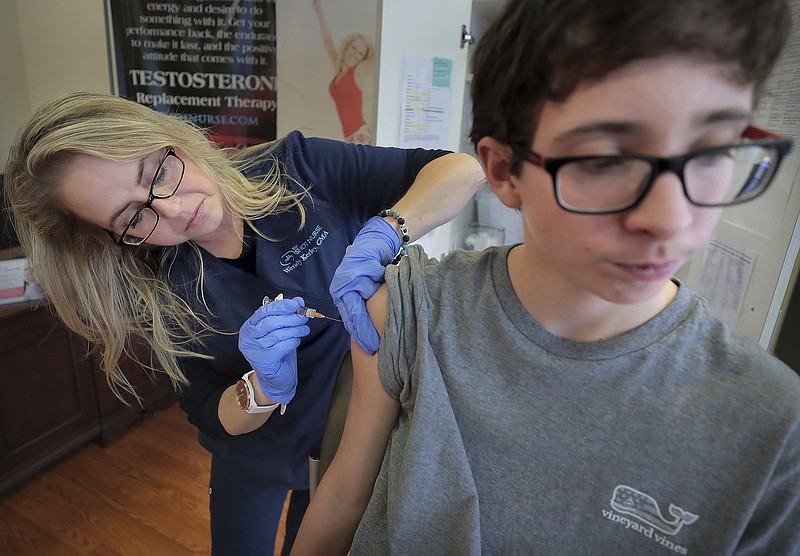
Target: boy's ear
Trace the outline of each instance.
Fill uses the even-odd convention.
[[[492,137],[486,136],[479,140],[476,151],[481,161],[488,181],[493,190],[503,204],[511,208],[520,208],[521,204],[516,183],[516,179],[511,172],[513,154],[510,146]]]

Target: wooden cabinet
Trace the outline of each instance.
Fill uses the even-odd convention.
[[[0,420],[0,493],[24,477],[29,476],[98,435],[100,425],[90,361],[80,356],[80,344],[57,321],[47,309],[31,310],[27,303],[0,307]]]
[[[124,362],[122,367],[143,398],[141,407],[134,399],[128,407],[115,397],[106,383],[97,359],[87,356],[87,343],[69,331],[47,306],[36,307],[28,302],[0,306],[0,495],[87,442],[95,440],[105,446],[119,438],[154,410],[175,402],[166,384],[151,381],[145,372],[131,361]]]

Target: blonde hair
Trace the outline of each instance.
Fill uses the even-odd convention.
[[[274,213],[297,209],[302,227],[306,216],[301,202],[305,189],[293,192],[278,160],[271,153],[278,142],[244,149],[219,149],[197,125],[112,95],[78,92],[59,97],[41,106],[18,133],[6,167],[4,179],[13,222],[37,284],[67,326],[99,349],[109,386],[122,399],[121,389],[135,395],[134,389],[117,365],[124,354],[135,359],[134,342],[143,342],[152,348],[152,360],[141,363],[151,371],[159,369],[167,374],[176,390],[188,382],[177,361],[184,357],[213,358],[192,350],[206,332],[213,331],[204,319],[173,291],[161,263],[176,248],[120,247],[107,231],[81,220],[65,209],[59,196],[62,176],[76,154],[86,154],[114,161],[132,161],[163,148],[175,147],[218,186],[225,209],[255,229],[250,221]],[[248,178],[244,174],[263,162],[263,156],[273,157],[269,173]],[[202,297],[203,270],[200,262],[197,292]],[[251,155],[260,150],[261,158]]]
[[[346,52],[350,45],[355,41],[360,39],[365,45],[367,49],[359,63],[364,61],[373,59],[375,54],[375,50],[369,38],[361,33],[355,33],[347,36],[342,40],[341,45],[338,51],[335,67],[336,67],[336,75],[340,74],[345,69],[344,62]]]

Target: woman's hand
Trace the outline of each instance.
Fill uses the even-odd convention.
[[[330,287],[331,296],[338,309],[345,328],[364,352],[371,355],[378,351],[380,339],[364,304],[378,289],[383,282],[386,267],[393,259],[401,247],[400,236],[393,226],[382,218],[376,216],[369,220],[355,238],[334,274]]]
[[[306,324],[308,317],[295,313],[305,302],[300,296],[292,299],[280,299],[259,307],[240,329],[238,347],[256,372],[257,379],[263,393],[272,400],[287,405],[295,394],[297,383],[297,356],[296,349],[300,343],[300,339],[311,331]]]

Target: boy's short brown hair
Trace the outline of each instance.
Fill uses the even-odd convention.
[[[491,136],[505,143],[529,144],[533,139],[538,115],[544,102],[565,100],[581,81],[601,78],[617,68],[635,60],[682,52],[694,52],[739,65],[741,80],[760,88],[768,76],[791,30],[791,14],[786,0],[509,0],[502,15],[491,24],[474,51],[472,88],[473,122],[470,137],[474,145],[484,136]]]

